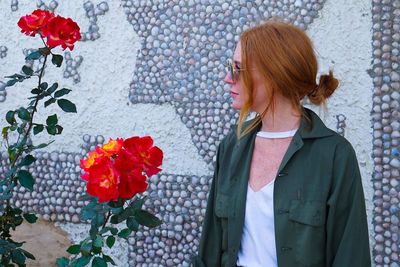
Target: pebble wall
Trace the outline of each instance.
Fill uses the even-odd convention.
[[[230,98],[223,83],[225,60],[231,57],[239,34],[248,27],[272,16],[282,17],[306,30],[319,15],[327,0],[240,1],[204,0],[167,1],[155,0],[121,0],[120,4],[130,25],[141,40],[141,44],[127,97],[130,104],[168,104],[173,106],[180,120],[190,132],[191,140],[201,158],[211,167],[220,141],[226,135],[236,120],[238,114],[229,106]],[[369,74],[373,79],[373,105],[371,116],[373,131],[372,155],[374,164],[374,171],[372,179],[374,191],[373,231],[374,243],[372,247],[373,260],[376,266],[399,267],[400,185],[399,171],[400,107],[399,43],[400,37],[400,2],[396,0],[372,0],[372,27],[373,67]],[[156,229],[141,231],[129,239],[128,258],[130,266],[188,266],[191,255],[197,251],[202,221],[204,216],[211,175],[182,175],[163,172],[152,178],[145,207],[159,215],[165,224]],[[104,144],[105,138],[101,135],[96,136],[85,134],[79,152],[49,151],[35,154],[38,159],[30,168],[37,180],[33,193],[22,189],[15,193],[15,205],[41,214],[44,219],[67,225],[80,223],[78,214],[85,203],[79,200],[85,185],[80,176],[79,160],[98,144]],[[82,29],[83,42],[101,41],[102,27],[98,20],[110,12],[111,3],[106,1],[87,1],[80,4],[88,21]],[[62,76],[77,85],[82,82],[80,67],[85,62],[83,56],[65,51],[65,65]],[[338,113],[335,117],[337,133],[345,136],[348,114]],[[60,1],[46,1],[38,0],[31,8],[39,7],[57,11]],[[0,79],[0,105],[8,100],[4,82]],[[0,43],[0,62],[10,56],[6,44]],[[17,12],[22,1],[11,0],[10,12]],[[1,154],[1,166],[7,162],[4,150]],[[5,172],[5,166],[0,168],[0,173]],[[31,50],[25,49],[22,53],[27,54]],[[32,62],[25,62],[36,69]]]

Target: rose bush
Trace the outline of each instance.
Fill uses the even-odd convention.
[[[114,264],[112,258],[104,253],[103,249],[104,243],[111,249],[117,237],[128,238],[131,233],[138,230],[139,225],[150,227],[155,227],[161,224],[160,220],[150,213],[142,209],[145,198],[137,195],[146,191],[149,177],[161,171],[160,167],[163,159],[163,153],[161,149],[153,145],[153,140],[150,136],[140,137],[136,136],[125,139],[109,139],[108,143],[101,146],[96,146],[95,150],[89,152],[88,157],[80,161],[81,168],[84,172],[81,176],[86,182],[89,203],[83,207],[81,214],[81,221],[91,221],[90,236],[77,244],[70,246],[67,251],[76,256],[72,259],[62,258],[57,259],[57,265],[62,267],[71,266],[84,266],[92,262],[92,266],[105,266],[109,263]],[[126,228],[120,230],[114,225],[126,222]]]
[[[13,240],[12,233],[24,220],[30,223],[36,222],[37,218],[35,214],[25,212],[21,209],[13,206],[11,201],[16,187],[21,186],[30,191],[34,191],[35,180],[28,167],[36,161],[32,151],[44,148],[53,142],[32,145],[31,136],[39,134],[45,130],[51,135],[60,135],[64,128],[58,124],[58,115],[54,114],[48,116],[45,122],[36,121],[37,106],[44,100],[43,104],[45,108],[52,104],[56,103],[63,111],[76,113],[76,105],[64,97],[72,91],[66,88],[59,89],[57,81],[51,85],[43,81],[44,71],[48,57],[52,56],[52,63],[58,67],[62,66],[63,56],[53,53],[52,49],[59,46],[73,50],[75,44],[80,38],[79,27],[72,19],[61,18],[46,10],[37,9],[30,14],[21,17],[17,23],[22,33],[33,37],[37,35],[42,39],[44,46],[29,54],[25,60],[36,60],[44,58],[42,66],[38,71],[34,71],[30,66],[24,65],[20,72],[7,77],[6,87],[10,87],[18,83],[34,77],[38,77],[38,84],[31,90],[30,103],[25,107],[19,107],[6,113],[6,121],[8,125],[2,128],[2,137],[8,156],[8,163],[3,167],[5,171],[0,180],[0,266],[26,266],[26,258],[35,259],[32,254],[22,248],[23,242]],[[11,140],[17,140],[12,144]]]

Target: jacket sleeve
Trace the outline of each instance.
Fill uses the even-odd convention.
[[[371,266],[368,228],[365,203],[361,177],[355,152],[350,143],[346,142],[338,145],[336,150],[333,167],[333,177],[331,191],[328,201],[327,228],[327,259],[326,266],[339,267],[349,266],[356,267],[367,267]]]
[[[215,169],[207,204],[205,217],[203,223],[202,230],[199,247],[198,255],[192,258],[192,267],[217,267],[221,266],[221,256],[222,252],[221,248],[222,240],[222,235],[221,222],[219,218],[215,216],[215,212],[214,208],[217,189],[217,180],[219,165],[222,147],[222,142],[218,148],[216,163]]]

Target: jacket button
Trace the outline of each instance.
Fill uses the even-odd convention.
[[[286,173],[280,173],[279,172],[278,177],[281,177],[287,175]]]
[[[290,247],[281,247],[281,251],[289,251],[293,249]]]

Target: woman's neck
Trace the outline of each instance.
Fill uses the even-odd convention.
[[[301,118],[301,114],[297,111],[290,105],[277,105],[275,108],[274,113],[268,112],[262,119],[262,126],[260,131],[279,132],[288,131],[298,128],[300,124]]]

